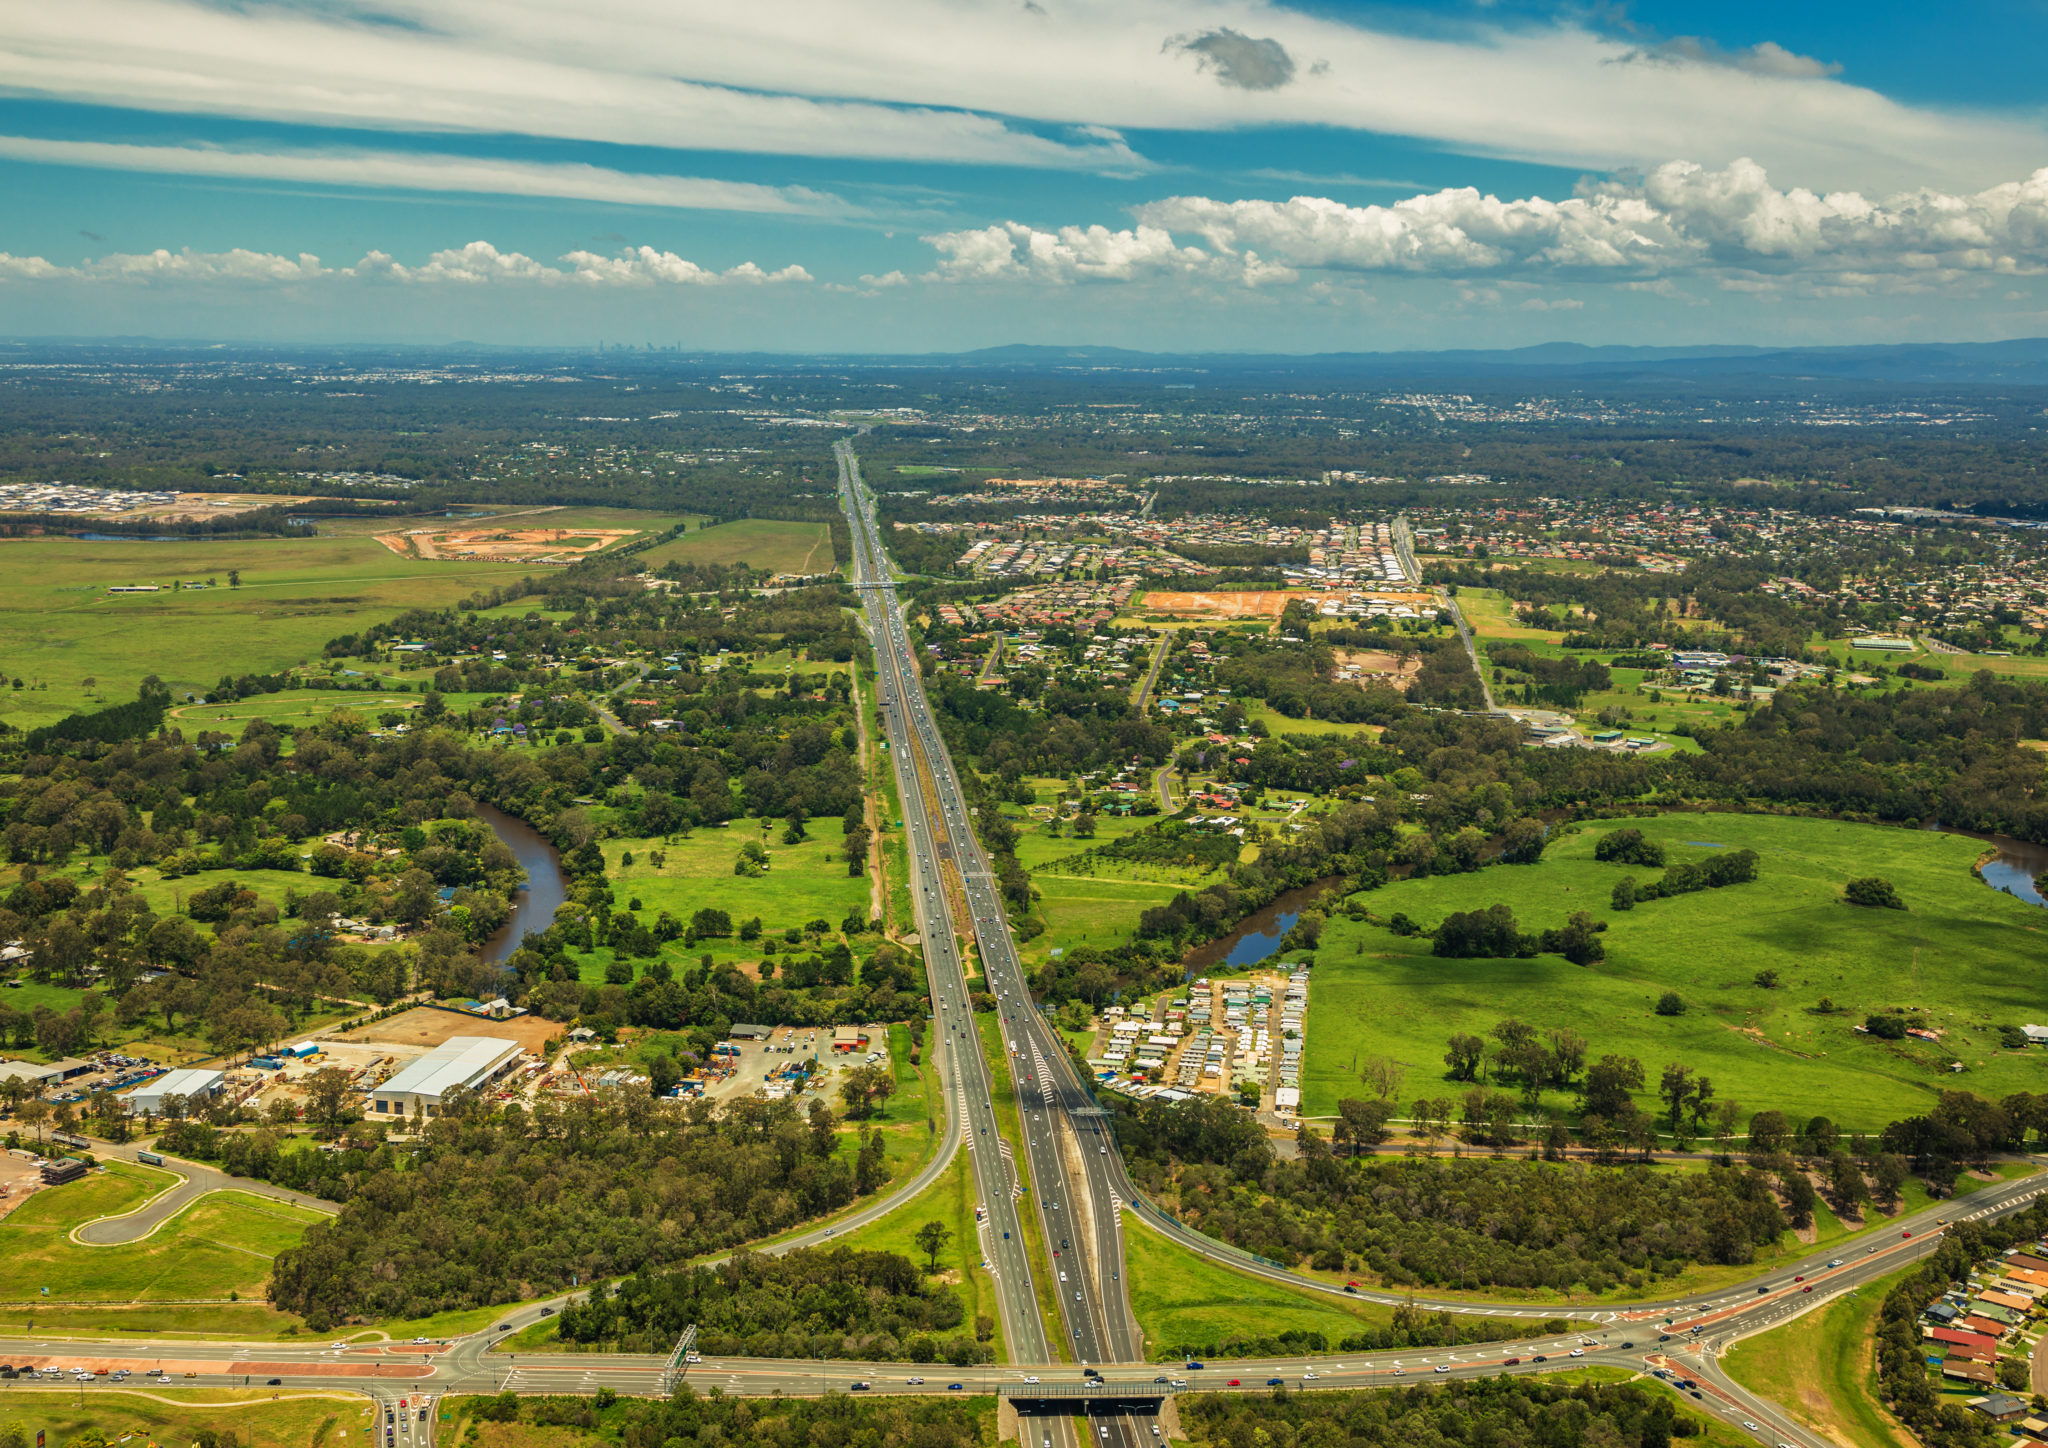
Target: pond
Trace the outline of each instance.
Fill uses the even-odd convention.
[[[1331,878],[1281,894],[1264,908],[1244,918],[1230,935],[1197,948],[1185,960],[1189,980],[1213,970],[1243,969],[1261,962],[1278,951],[1282,940],[1301,915],[1337,878]]]
[[[567,898],[566,883],[559,856],[553,845],[527,824],[491,806],[478,805],[476,815],[511,849],[526,873],[526,883],[515,896],[508,921],[481,947],[481,958],[487,963],[503,962],[514,951],[527,932],[543,930],[553,922],[555,911]]]
[[[1980,867],[1980,873],[1987,883],[2026,902],[2039,906],[2048,903],[2034,884],[2036,878],[2048,873],[2048,847],[1999,835],[1952,831],[1950,833],[1965,833],[1996,847],[1996,853]]]

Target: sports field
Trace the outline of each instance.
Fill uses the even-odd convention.
[[[1940,1090],[1963,1088],[1991,1097],[2042,1086],[2042,1054],[2003,1049],[1997,1027],[2039,1018],[2034,963],[2048,954],[2048,913],[1984,886],[1969,873],[1980,843],[1950,835],[1817,820],[1734,815],[1672,815],[1638,821],[1592,822],[1554,841],[1541,863],[1392,884],[1355,898],[1382,920],[1397,911],[1430,928],[1450,912],[1507,903],[1525,933],[1561,925],[1578,909],[1608,922],[1605,961],[1581,968],[1554,954],[1515,960],[1439,960],[1428,941],[1333,915],[1313,974],[1303,1081],[1308,1111],[1329,1114],[1342,1097],[1360,1094],[1356,1061],[1384,1053],[1409,1064],[1402,1096],[1460,1094],[1441,1063],[1448,1035],[1484,1034],[1503,1017],[1580,1032],[1593,1059],[1612,1052],[1641,1060],[1652,1091],[1666,1063],[1685,1063],[1712,1080],[1718,1099],[1805,1116],[1824,1113],[1846,1130],[1871,1130],[1931,1105]],[[1625,874],[1652,879],[1658,872],[1593,860],[1598,836],[1629,822],[1666,844],[1673,863],[1745,847],[1761,856],[1756,882],[1610,910],[1611,887]],[[1852,1031],[1870,1013],[1897,1007],[1921,1009],[1941,1040],[1886,1042]],[[1892,879],[1909,910],[1864,910],[1839,903],[1845,880],[1870,874]],[[1653,1009],[1664,990],[1676,991],[1688,1007],[1681,1016],[1659,1016]],[[1551,1092],[1543,1104],[1556,1114],[1571,1110],[1570,1096]],[[1774,990],[1753,983],[1765,969],[1780,975]]]
[[[741,563],[776,573],[806,574],[830,572],[834,567],[829,525],[822,522],[792,522],[743,518],[694,532],[642,554],[649,567],[671,560],[704,565],[729,565]]]

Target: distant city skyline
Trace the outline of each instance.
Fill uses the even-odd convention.
[[[592,0],[573,8],[515,0],[73,0],[60,7],[5,0],[0,59],[0,335],[666,346],[708,350],[925,352],[1017,342],[1279,352],[1601,343],[1815,345],[2048,336],[2048,142],[2036,67],[2048,47],[2048,10],[2029,0],[1986,0],[1958,14],[1895,6],[1634,3],[1259,4],[1248,0],[789,0],[738,9],[697,0]]]

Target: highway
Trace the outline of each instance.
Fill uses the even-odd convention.
[[[1691,1311],[1644,1305],[1615,1320],[1562,1336],[1455,1348],[1211,1362],[1203,1366],[1104,1366],[1111,1383],[1141,1385],[1149,1392],[1210,1391],[1265,1392],[1276,1377],[1293,1390],[1337,1390],[1412,1384],[1447,1377],[1545,1373],[1592,1365],[1670,1372],[1691,1382],[1689,1405],[1736,1425],[1755,1422],[1757,1442],[1834,1448],[1780,1409],[1740,1388],[1721,1370],[1720,1357],[1736,1342],[1833,1301],[1932,1253],[1942,1236],[1937,1212],[1961,1221],[2010,1213],[2045,1190],[2037,1178],[1982,1188],[1978,1194],[1886,1225],[1877,1237],[1810,1264],[1797,1264],[1705,1298]],[[496,1329],[441,1344],[219,1344],[0,1340],[0,1361],[20,1366],[163,1368],[177,1387],[264,1386],[274,1377],[280,1390],[355,1390],[383,1403],[453,1392],[590,1393],[606,1386],[623,1395],[659,1392],[663,1359],[650,1356],[491,1353],[488,1345],[504,1334]],[[1046,1359],[967,1369],[892,1363],[720,1359],[690,1365],[684,1379],[699,1390],[750,1394],[844,1392],[863,1382],[872,1394],[1026,1392],[1033,1381],[1049,1389],[1081,1387],[1083,1367]],[[1125,1414],[1091,1419],[1097,1445],[1136,1430],[1149,1439],[1150,1416]],[[1029,1429],[1043,1441],[1071,1442],[1072,1420],[1038,1418]],[[398,1448],[427,1448],[416,1435]],[[152,1385],[134,1377],[129,1388]]]
[[[1945,1223],[2018,1211],[2048,1187],[2042,1177],[1986,1184],[1973,1195],[1896,1220],[1832,1257],[1825,1249],[1741,1284],[1667,1301],[1586,1309],[1356,1293],[1366,1299],[1485,1317],[1546,1318],[1574,1311],[1581,1323],[1563,1338],[1433,1349],[1158,1367],[1148,1364],[1124,1279],[1126,1231],[1159,1231],[1185,1249],[1302,1290],[1350,1296],[1343,1284],[1259,1261],[1147,1208],[1130,1184],[1110,1129],[1057,1034],[1034,1008],[990,865],[971,829],[965,798],[928,707],[852,444],[837,443],[840,497],[852,527],[856,578],[875,651],[883,729],[902,798],[914,905],[933,999],[932,1048],[948,1110],[940,1149],[908,1184],[830,1224],[784,1239],[768,1252],[819,1243],[898,1208],[938,1178],[965,1144],[986,1218],[975,1246],[995,1284],[1008,1364],[962,1369],[902,1364],[721,1359],[689,1365],[684,1381],[733,1393],[864,1391],[885,1394],[1079,1389],[1087,1371],[1161,1395],[1184,1390],[1266,1391],[1273,1379],[1301,1389],[1360,1388],[1452,1376],[1544,1372],[1594,1364],[1673,1370],[1694,1381],[1695,1405],[1772,1443],[1830,1448],[1776,1407],[1741,1390],[1720,1370],[1719,1356],[1740,1339],[1831,1301],[1934,1251]],[[85,1342],[54,1336],[0,1339],[0,1362],[21,1366],[163,1368],[172,1386],[355,1390],[382,1404],[451,1392],[659,1393],[665,1360],[644,1355],[496,1353],[492,1345],[557,1309],[566,1296],[507,1308],[489,1329],[439,1344]],[[997,1012],[1033,1190],[1027,1193],[996,1118],[993,1081],[975,1023],[959,938],[971,932]],[[1025,1448],[1075,1448],[1080,1436],[1103,1448],[1158,1442],[1157,1414],[1120,1403],[1077,1429],[1072,1418],[1033,1418]],[[1038,1225],[1053,1277],[1037,1284],[1023,1229],[1027,1207]],[[416,1423],[384,1448],[428,1448]],[[1041,1309],[1040,1285],[1059,1308],[1053,1334]]]

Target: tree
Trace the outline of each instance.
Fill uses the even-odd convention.
[[[1475,1081],[1485,1057],[1486,1043],[1482,1038],[1459,1032],[1449,1038],[1447,1051],[1443,1059],[1454,1080]]]
[[[342,1120],[354,1088],[351,1074],[337,1067],[325,1067],[306,1078],[303,1086],[310,1114],[317,1120],[332,1126]]]
[[[665,1052],[656,1056],[649,1064],[649,1084],[650,1094],[656,1097],[666,1097],[672,1092],[682,1075],[681,1067],[674,1057]]]
[[[1545,829],[1541,821],[1529,816],[1524,816],[1511,821],[1504,832],[1502,849],[1499,859],[1506,864],[1534,864],[1540,860],[1547,841]]]
[[[392,914],[404,924],[414,927],[421,925],[432,915],[436,900],[436,887],[433,878],[423,870],[413,869],[407,871],[400,879],[391,899]]]
[[[1633,910],[1637,900],[1637,887],[1633,876],[1628,876],[1615,883],[1611,893],[1610,908],[1618,913]]]
[[[952,1235],[951,1229],[941,1221],[935,1219],[928,1221],[919,1228],[913,1238],[915,1243],[927,1256],[928,1270],[934,1273],[938,1271],[938,1256]]]
[[[1633,827],[1626,827],[1603,835],[1594,848],[1596,860],[1638,865],[1650,868],[1661,868],[1665,863],[1665,850],[1662,843],[1646,838],[1640,830]]]
[[[1386,1099],[1367,1101],[1347,1097],[1339,1102],[1339,1124],[1352,1148],[1352,1155],[1356,1155],[1359,1147],[1377,1147],[1389,1137],[1388,1123],[1396,1108]]]
[[[1683,999],[1674,991],[1666,991],[1659,998],[1655,1007],[1656,1013],[1662,1016],[1674,1017],[1684,1014],[1687,1007]]]
[[[1755,984],[1758,988],[1767,990],[1776,989],[1780,983],[1780,976],[1778,970],[1771,968],[1767,968],[1758,971],[1753,978]]]
[[[1775,1110],[1765,1110],[1752,1115],[1749,1125],[1749,1148],[1752,1154],[1773,1154],[1783,1149],[1789,1137],[1789,1125],[1783,1113]]]
[[[1406,1066],[1390,1057],[1374,1055],[1366,1058],[1361,1069],[1361,1081],[1372,1089],[1381,1100],[1391,1099],[1398,1094],[1405,1076]]]
[[[1677,1062],[1664,1067],[1659,1088],[1659,1096],[1665,1103],[1669,1125],[1675,1131],[1680,1127],[1685,1107],[1693,1092],[1695,1079],[1693,1069]]]
[[[1860,907],[1905,910],[1906,906],[1891,881],[1883,877],[1863,877],[1848,881],[1844,887],[1843,899],[1845,903]]]
[[[1569,1028],[1552,1028],[1546,1035],[1557,1084],[1569,1087],[1586,1063],[1588,1046],[1583,1036]]]
[[[1607,1054],[1588,1070],[1581,1091],[1582,1110],[1584,1114],[1610,1118],[1618,1117],[1632,1105],[1630,1093],[1643,1087],[1645,1078],[1642,1064],[1634,1058]]]

